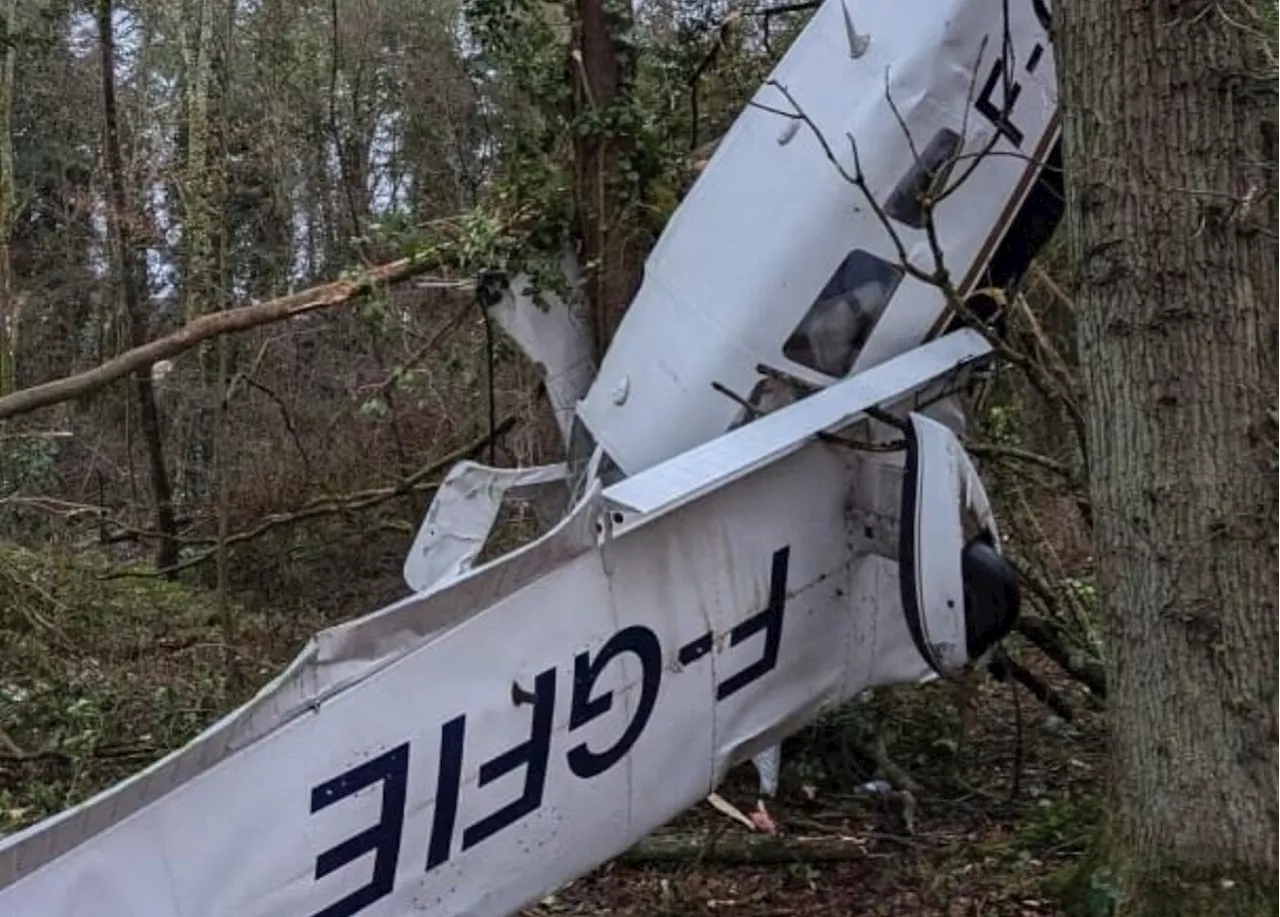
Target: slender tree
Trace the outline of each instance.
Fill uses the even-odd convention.
[[[16,50],[14,42],[16,0],[5,0],[0,12],[0,394],[11,393],[16,387],[17,340],[19,319],[12,286],[10,247],[14,212],[15,184],[11,116],[14,83]]]
[[[97,22],[99,31],[104,127],[104,147],[110,192],[109,220],[118,255],[121,294],[131,343],[136,347],[146,342],[148,335],[145,256],[138,244],[126,186],[124,161],[121,149],[119,116],[116,97],[116,52],[112,0],[100,0],[97,9]],[[174,566],[178,559],[175,515],[153,382],[147,369],[132,374],[138,401],[140,424],[148,457],[159,540],[157,563],[162,569]]]
[[[636,60],[630,33],[634,26],[630,3],[623,0],[575,0],[575,34],[571,50],[571,68],[576,110],[589,118],[590,127],[575,134],[574,195],[581,255],[586,271],[586,295],[591,308],[597,356],[602,356],[640,282],[645,253],[627,220],[627,206],[635,204],[625,178],[628,172],[627,159],[634,151],[637,125],[630,97],[633,90]]]

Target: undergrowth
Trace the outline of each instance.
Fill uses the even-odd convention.
[[[37,552],[0,541],[0,799],[0,833],[8,833],[80,801],[179,746],[250,695],[252,685],[269,679],[277,662],[255,651],[268,622],[242,608],[230,609],[239,633],[235,647],[228,648],[221,635],[222,612],[214,593],[155,577],[104,578],[109,562],[80,551],[74,556],[54,549]],[[232,688],[231,667],[248,677],[242,688]]]

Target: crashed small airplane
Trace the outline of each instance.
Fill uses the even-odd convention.
[[[994,315],[1001,291],[1016,285],[1062,214],[1055,69],[1045,0],[826,0],[719,145],[647,260],[643,283],[597,372],[576,311],[560,300],[536,307],[517,277],[492,312],[505,331],[542,366],[567,452],[560,465],[507,470],[460,462],[441,485],[404,565],[409,598],[316,635],[291,666],[248,703],[148,769],[80,805],[0,841],[0,914],[21,917],[329,917],[508,915],[614,856],[713,791],[732,765],[755,759],[767,792],[776,776],[778,743],[824,711],[872,687],[950,677],[988,659],[1017,616],[1018,594],[980,476],[958,440],[966,421],[962,398],[989,366],[993,347],[965,318]],[[505,499],[533,499],[554,523],[543,537],[489,562],[476,564]],[[934,278],[940,252],[953,288],[972,308],[958,316]]]

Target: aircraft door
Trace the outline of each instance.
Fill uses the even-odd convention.
[[[907,445],[900,520],[899,579],[902,606],[913,641],[928,664],[942,677],[952,676],[981,659],[1012,630],[1020,609],[1020,592],[1015,571],[1000,549],[999,534],[982,481],[955,434],[944,425],[915,412],[901,425]]]

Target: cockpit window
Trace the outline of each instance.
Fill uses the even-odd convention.
[[[870,335],[903,276],[902,269],[864,250],[855,249],[844,258],[799,324],[784,343],[783,352],[787,359],[828,376],[839,378],[847,374]]]
[[[885,213],[894,219],[916,229],[925,229],[927,215],[921,201],[922,197],[939,193],[944,186],[955,164],[955,157],[961,146],[961,136],[950,129],[942,128],[936,133],[919,153],[919,157],[897,184],[885,204]]]

